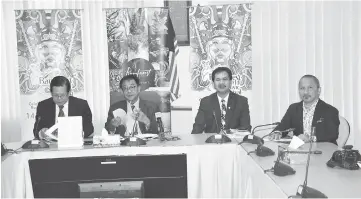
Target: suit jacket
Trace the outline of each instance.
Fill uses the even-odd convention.
[[[192,134],[198,134],[204,131],[207,133],[215,133],[220,131],[221,117],[221,112],[219,103],[217,93],[212,94],[203,98],[200,103],[199,109],[193,127]],[[226,118],[225,117],[226,122],[225,129],[237,129],[250,130],[251,128],[250,122],[249,107],[247,98],[236,94],[230,91],[227,105]],[[216,116],[217,123],[214,121]]]
[[[38,103],[36,115],[36,120],[34,124],[34,128],[33,131],[35,138],[39,139],[39,131],[44,128],[49,128],[55,124],[56,105],[51,97],[47,99],[42,101]],[[94,132],[94,128],[92,122],[92,113],[88,104],[87,101],[82,99],[71,96],[69,96],[68,105],[68,116],[82,116],[82,124],[85,138],[92,134]]]
[[[339,119],[339,114],[337,109],[330,105],[319,99],[319,100],[316,106],[313,118],[312,125],[314,127],[316,127],[316,133],[317,142],[331,142],[337,145],[336,141],[338,137],[339,133],[338,131],[340,122]],[[297,135],[303,134],[303,101],[296,103],[290,105],[286,113],[282,119],[280,124],[274,129],[279,131],[285,130],[291,128],[295,128],[294,135],[299,136]],[[285,132],[283,136],[287,136]]]
[[[150,121],[150,127],[147,131],[145,124],[141,122],[139,122],[139,127],[142,133],[147,133],[158,134],[157,122],[156,121],[155,114],[156,112],[160,112],[158,107],[155,103],[148,101],[143,100],[139,98],[139,107],[142,112],[147,116]],[[105,124],[105,129],[109,131],[114,129],[114,125],[111,125],[111,120],[114,118],[113,111],[119,108],[123,109],[127,114],[127,103],[126,99],[121,101],[117,102],[110,106],[108,113],[108,116],[107,121]],[[124,136],[126,130],[124,126],[120,124],[115,130],[115,134],[119,134],[122,136]]]

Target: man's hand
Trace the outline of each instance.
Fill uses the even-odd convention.
[[[302,140],[306,143],[306,142],[310,142],[309,136],[308,136],[304,134],[300,134],[299,136],[298,134],[298,138],[300,138]]]
[[[112,126],[117,127],[121,125],[122,123],[123,125],[121,118],[119,117],[115,117],[117,118],[113,118],[111,121],[111,125],[114,125]]]
[[[275,131],[269,136],[269,140],[280,140],[282,136],[282,133],[279,131]]]
[[[144,123],[148,128],[150,124],[150,121],[148,117],[141,111],[139,109],[138,116],[138,121]]]

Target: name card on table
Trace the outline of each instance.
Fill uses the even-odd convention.
[[[222,138],[221,134],[216,134],[215,137],[215,139],[221,139]]]

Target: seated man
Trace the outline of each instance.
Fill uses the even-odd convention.
[[[71,96],[69,96],[71,88],[70,81],[66,77],[62,76],[57,76],[52,79],[50,85],[50,89],[52,97],[42,101],[38,103],[36,115],[36,119],[33,131],[35,138],[40,139],[44,139],[51,140],[45,133],[47,129],[53,126],[56,122],[58,117],[77,116],[82,116],[82,121],[84,136],[86,138],[93,133],[94,129],[92,122],[92,113],[86,100],[85,100]]]
[[[137,76],[133,75],[127,75],[122,78],[120,82],[120,87],[124,93],[125,99],[121,101],[117,102],[110,106],[108,114],[107,122],[105,124],[105,128],[111,133],[119,134],[122,136],[131,136],[131,133],[138,134],[147,133],[158,134],[157,124],[155,116],[155,112],[159,112],[159,107],[155,103],[148,101],[143,100],[139,98],[140,88],[139,80]],[[113,111],[118,109],[122,109],[126,113],[126,117],[122,118],[118,117],[114,117]]]
[[[335,144],[339,134],[338,130],[340,122],[339,119],[338,110],[332,106],[319,99],[321,91],[319,81],[314,75],[304,75],[299,82],[299,95],[302,100],[301,102],[295,103],[290,105],[280,124],[275,129],[276,134],[270,138],[273,139],[277,139],[282,135],[278,132],[291,128],[294,128],[293,135],[297,136],[305,142],[309,142],[312,129],[312,127],[316,127],[314,141],[321,142],[331,142]],[[284,138],[288,133],[283,133]]]
[[[232,83],[232,73],[230,69],[226,67],[217,67],[212,73],[212,77],[213,85],[217,92],[215,93],[203,98],[200,103],[199,109],[193,127],[192,134],[198,134],[204,131],[207,133],[217,133],[222,130],[235,129],[247,130],[251,130],[249,110],[249,107],[247,98],[236,94],[230,91]]]

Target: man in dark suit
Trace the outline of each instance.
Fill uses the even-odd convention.
[[[126,100],[119,101],[110,106],[108,114],[107,122],[105,124],[105,128],[111,133],[119,134],[122,136],[130,136],[133,134],[140,134],[147,133],[158,134],[157,124],[155,116],[155,112],[159,112],[159,107],[154,103],[149,101],[143,100],[139,98],[140,89],[140,85],[138,77],[134,75],[127,75],[122,78],[120,82],[120,87],[124,94]],[[114,111],[118,109],[123,110],[126,115],[122,118],[118,116],[114,118]]]
[[[85,100],[71,96],[69,96],[71,88],[70,81],[65,77],[61,76],[57,76],[52,79],[50,85],[50,89],[52,97],[42,101],[38,103],[36,115],[36,119],[33,131],[35,138],[40,139],[45,139],[50,140],[45,133],[45,131],[56,123],[58,117],[77,116],[82,116],[82,123],[83,127],[84,137],[87,137],[93,133],[94,129],[92,122],[92,113],[86,100]]]
[[[295,135],[307,143],[311,140],[319,142],[331,142],[335,144],[339,134],[338,130],[340,122],[338,110],[334,107],[326,103],[319,98],[321,91],[319,81],[314,75],[304,75],[299,82],[299,94],[302,101],[290,105],[280,124],[275,129],[275,136],[272,136],[271,139],[277,139],[282,135],[278,133],[287,129],[294,128],[295,130],[290,134],[291,136]],[[311,136],[312,127],[315,127],[315,136]],[[282,133],[283,138],[288,133]]]
[[[249,107],[247,98],[236,94],[230,91],[232,83],[232,73],[230,69],[226,67],[217,67],[212,73],[212,77],[213,85],[217,92],[203,98],[200,103],[199,109],[193,127],[192,134],[198,134],[203,132],[210,133],[217,133],[223,130],[234,129],[251,130],[249,110]]]

